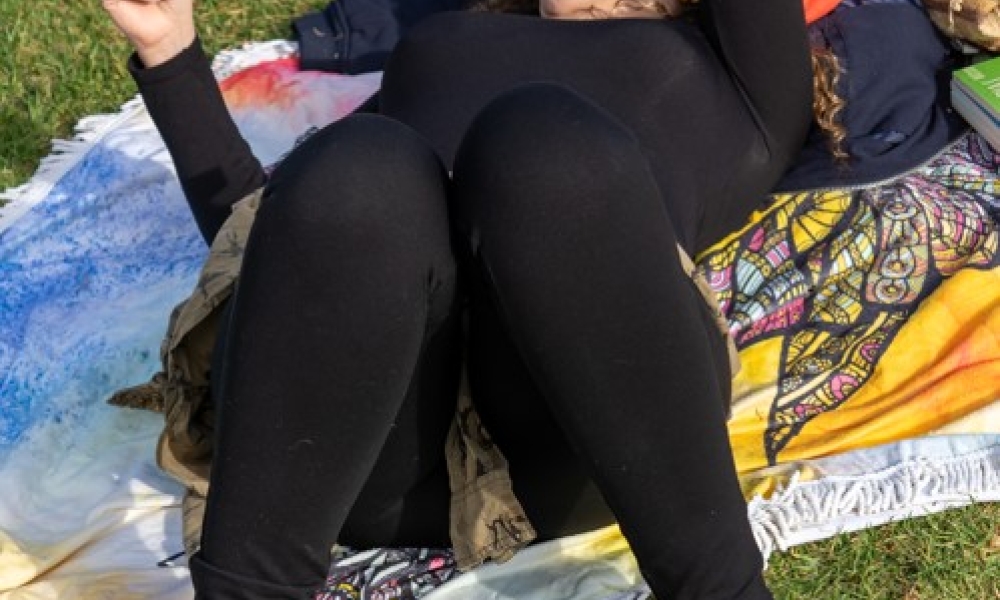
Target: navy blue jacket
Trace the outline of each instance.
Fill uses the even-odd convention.
[[[840,117],[848,135],[843,148],[851,156],[846,164],[835,161],[828,149],[826,135],[814,128],[805,147],[777,187],[781,191],[850,186],[875,182],[907,172],[925,162],[968,128],[965,122],[951,110],[948,91],[949,76],[959,58],[948,41],[938,32],[924,11],[907,0],[852,0],[843,2],[836,10],[809,27],[813,46],[829,48],[838,57],[845,72],[837,91],[847,104]]]
[[[466,0],[334,0],[321,12],[310,13],[293,21],[293,32],[300,45],[301,67],[308,70],[321,70],[352,74],[381,70],[392,49],[406,30],[424,17],[437,12],[462,9]]]

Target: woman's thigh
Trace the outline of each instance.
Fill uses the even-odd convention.
[[[572,446],[534,381],[497,310],[484,281],[472,273],[468,276],[469,313],[467,365],[474,404],[485,427],[508,461],[514,492],[541,540],[583,532],[613,523],[615,519],[582,460]]]
[[[429,486],[443,515],[447,509],[446,480],[439,478],[445,439],[454,411],[461,355],[457,274],[447,215],[448,176],[438,159],[417,134],[387,118],[365,115],[346,118],[307,140],[273,174],[249,238],[238,285],[212,370],[212,393],[216,411],[216,443],[201,559],[215,568],[274,582],[319,580],[328,566],[330,545],[351,533],[387,544],[402,539],[388,515],[399,512],[411,491]],[[421,545],[444,541],[445,527],[416,530]],[[428,523],[434,520],[425,515],[406,523]]]

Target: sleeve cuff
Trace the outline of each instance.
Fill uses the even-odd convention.
[[[199,38],[196,37],[193,43],[187,48],[166,62],[151,68],[146,68],[135,51],[128,59],[127,66],[129,72],[141,90],[145,87],[172,79],[186,72],[197,71],[203,69],[211,70],[211,63],[204,51]]]

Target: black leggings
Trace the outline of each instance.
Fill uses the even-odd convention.
[[[515,490],[543,539],[591,529],[618,519],[654,592],[661,598],[768,598],[724,426],[730,388],[725,349],[705,304],[677,260],[675,230],[656,182],[634,137],[608,113],[563,86],[529,83],[492,101],[473,122],[456,155],[452,178],[425,142],[407,127],[385,117],[358,115],[340,121],[307,140],[274,174],[253,229],[214,380],[220,422],[202,548],[191,562],[198,598],[304,598],[323,581],[333,542],[359,546],[447,546],[448,488],[442,447],[454,410],[462,352],[461,315],[468,297],[469,323],[468,357],[474,401],[490,433],[510,461]]]

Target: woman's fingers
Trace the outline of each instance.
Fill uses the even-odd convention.
[[[126,36],[135,48],[146,67],[157,65],[169,59],[190,45],[195,37],[192,0],[102,0],[102,4],[115,24]]]

